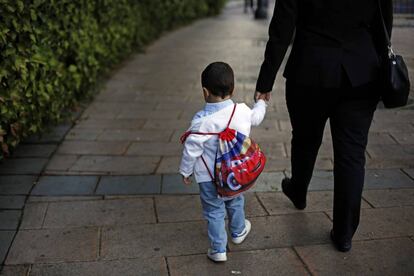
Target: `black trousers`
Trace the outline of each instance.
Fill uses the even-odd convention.
[[[305,200],[317,156],[323,137],[324,128],[328,119],[330,124],[334,154],[334,194],[333,227],[336,237],[340,239],[350,239],[354,235],[359,223],[361,199],[365,172],[365,151],[368,138],[368,133],[379,98],[379,92],[374,82],[353,89],[346,80],[341,88],[320,88],[301,86],[288,79],[286,83],[286,100],[292,127],[291,167],[292,171],[292,177],[291,182],[298,197]]]

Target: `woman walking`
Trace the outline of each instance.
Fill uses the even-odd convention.
[[[392,0],[277,0],[274,12],[269,29],[269,38],[265,52],[265,58],[260,71],[256,87],[255,99],[262,98],[269,100],[276,75],[294,34],[295,36],[291,52],[283,74],[286,79],[286,100],[292,128],[292,136],[291,163],[292,177],[282,180],[282,189],[284,193],[298,209],[304,209],[306,205],[306,196],[326,123],[329,118],[334,154],[334,195],[333,228],[331,232],[331,238],[337,249],[344,252],[351,250],[352,238],[359,224],[361,197],[363,187],[365,170],[365,153],[369,128],[380,96],[379,85],[380,59],[387,51],[384,33],[380,15],[380,5],[389,36],[392,28]]]

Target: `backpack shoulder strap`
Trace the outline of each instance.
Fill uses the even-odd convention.
[[[231,123],[232,120],[237,106],[237,102],[236,104],[235,102],[234,107],[229,120],[226,127],[227,129]]]
[[[187,131],[180,137],[180,141],[183,145],[184,144],[189,135],[193,134],[202,135],[218,135],[221,133],[219,132],[197,132]],[[231,122],[235,112],[237,106],[237,102],[236,104],[235,102],[234,107],[229,120],[227,124],[226,129],[228,128]]]
[[[208,167],[208,166],[205,160],[201,154],[201,159],[205,166],[212,181],[214,182],[215,180],[215,178],[212,173]]]
[[[180,141],[183,145],[184,144],[189,135],[193,134],[200,135],[218,135],[221,133],[209,132],[205,132],[207,133],[201,132],[197,132],[187,131],[180,137]]]

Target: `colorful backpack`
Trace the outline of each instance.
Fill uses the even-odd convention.
[[[218,133],[210,133],[194,132],[188,131],[182,135],[180,139],[183,144],[187,137],[192,134],[211,135],[218,135],[218,146],[215,163],[214,175],[208,167],[203,157],[201,156],[202,160],[208,171],[213,182],[216,186],[217,190],[219,196],[225,198],[231,198],[251,188],[260,174],[263,170],[266,162],[266,157],[257,144],[247,136],[233,129],[229,128],[232,119],[236,109],[237,104],[235,104],[227,126],[223,131]]]

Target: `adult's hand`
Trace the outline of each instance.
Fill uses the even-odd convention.
[[[263,93],[256,91],[254,94],[254,101],[256,102],[260,99],[261,99],[265,101],[270,101],[271,97],[271,92]]]

